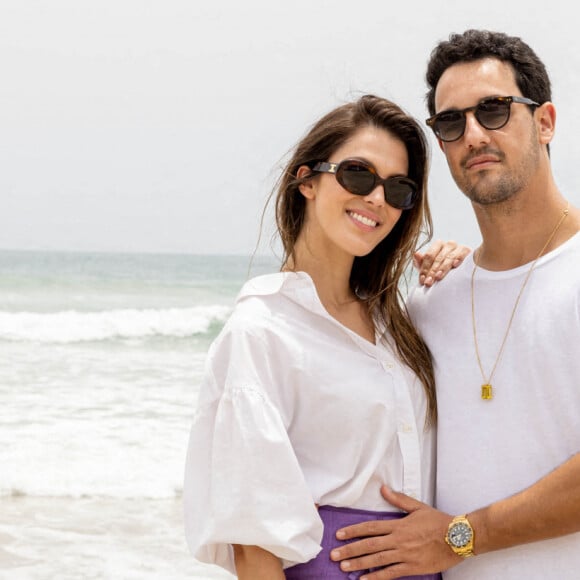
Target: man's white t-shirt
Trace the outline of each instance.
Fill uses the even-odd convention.
[[[477,362],[472,321],[471,280],[474,264],[472,254],[441,283],[429,288],[416,288],[408,300],[411,316],[434,356],[439,416],[438,426],[436,504],[438,508],[453,515],[464,514],[513,494],[529,486],[580,451],[580,233],[538,261],[523,292],[500,359],[492,379],[493,400],[481,399],[481,386],[485,382]],[[533,543],[469,558],[444,574],[445,580],[578,580],[580,576],[580,533],[551,540]],[[474,283],[476,329],[481,361],[487,379],[496,361],[516,299],[531,265],[527,264],[509,271],[489,271],[477,267]]]

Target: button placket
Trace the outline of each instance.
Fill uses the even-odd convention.
[[[419,435],[415,426],[416,420],[410,394],[405,377],[402,372],[398,371],[395,376],[396,409],[398,418],[397,433],[403,461],[403,492],[413,498],[420,498],[422,493]]]

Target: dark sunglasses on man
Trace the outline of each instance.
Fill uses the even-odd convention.
[[[497,130],[506,125],[509,120],[512,103],[520,103],[534,107],[541,106],[536,102],[525,97],[511,96],[499,96],[482,99],[477,105],[459,110],[448,110],[440,112],[425,121],[429,125],[439,139],[444,142],[453,142],[462,137],[465,131],[466,123],[466,113],[473,111],[475,118],[482,127],[489,130]]]
[[[417,184],[406,176],[394,176],[383,179],[379,177],[375,168],[369,163],[360,159],[346,159],[338,163],[315,161],[308,164],[313,172],[329,173],[334,174],[339,184],[351,194],[362,196],[368,195],[379,185],[383,186],[386,202],[394,208],[404,210],[412,208],[416,202],[418,189]]]

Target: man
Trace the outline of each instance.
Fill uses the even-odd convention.
[[[445,569],[444,580],[517,580],[544,579],[572,580],[580,577],[580,211],[570,206],[556,184],[551,170],[549,144],[554,136],[556,115],[548,76],[542,62],[522,39],[487,31],[469,30],[440,43],[433,52],[427,70],[429,121],[457,185],[471,201],[482,235],[482,244],[441,284],[415,290],[408,308],[432,352],[435,365],[439,414],[436,510],[387,488],[382,491],[387,502],[410,513],[403,520],[362,524],[337,532],[339,540],[372,536],[341,547],[331,556],[349,571],[386,566],[382,571],[364,574],[361,579],[384,580]]]

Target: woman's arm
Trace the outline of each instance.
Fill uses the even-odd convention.
[[[234,555],[237,575],[239,580],[285,580],[285,576],[280,559],[271,553],[263,549],[256,546],[238,545],[234,545]]]

